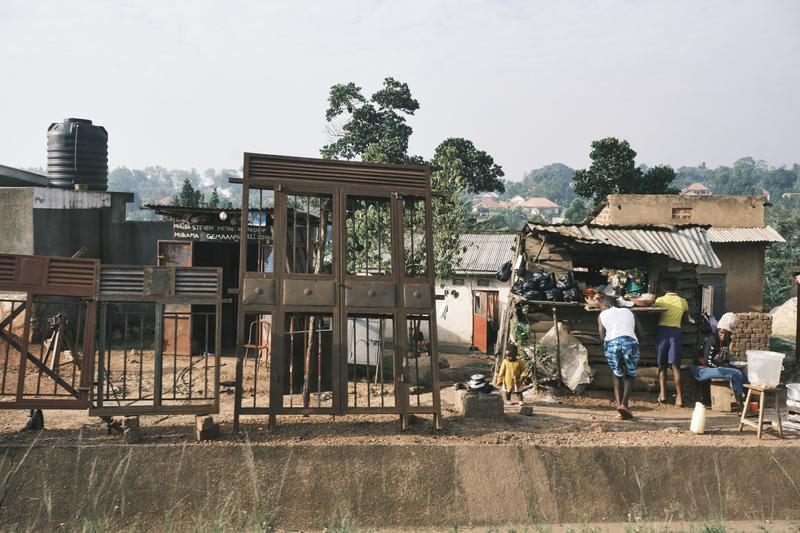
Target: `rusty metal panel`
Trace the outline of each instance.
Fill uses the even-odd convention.
[[[430,284],[426,283],[406,283],[403,287],[404,306],[408,308],[422,309],[423,308],[430,308],[433,301]]]
[[[273,181],[285,180],[302,182],[305,186],[322,185],[362,186],[417,189],[424,190],[430,188],[427,167],[419,165],[399,165],[291,157],[266,154],[245,154],[249,180],[257,180],[261,179]]]
[[[177,267],[173,266],[153,267],[118,265],[103,266],[99,268],[98,299],[106,301],[155,301],[170,302],[215,303],[222,296],[222,269],[218,267]]]
[[[391,282],[351,282],[346,284],[345,301],[345,306],[360,307],[394,307],[396,304],[396,296],[395,283]]]
[[[269,278],[245,278],[242,298],[244,305],[273,305],[275,302],[275,283],[273,279]]]
[[[174,293],[174,270],[166,268],[152,267],[146,267],[144,270],[144,294],[151,296],[167,296]]]
[[[94,259],[0,254],[0,291],[19,291],[42,295],[80,296],[89,298],[94,297],[97,272],[99,261]]]
[[[305,279],[285,279],[283,282],[283,294],[282,301],[283,305],[302,306],[332,306],[336,304],[336,283],[332,281]]]

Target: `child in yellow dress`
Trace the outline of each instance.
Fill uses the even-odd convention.
[[[522,403],[522,394],[521,390],[522,383],[522,379],[526,374],[526,370],[522,361],[518,360],[517,353],[517,347],[513,345],[509,345],[505,352],[505,356],[496,377],[496,385],[502,388],[505,393],[506,405],[511,404],[511,394],[516,393],[519,398],[519,402]]]

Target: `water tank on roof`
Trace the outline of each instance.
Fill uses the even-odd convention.
[[[67,118],[63,122],[51,124],[48,130],[48,143],[47,164],[48,184],[52,187],[103,191],[107,190],[108,162],[108,133],[102,126],[93,125],[91,120],[75,118]]]

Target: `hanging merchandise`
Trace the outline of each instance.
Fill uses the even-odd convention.
[[[505,282],[509,280],[511,276],[511,265],[512,265],[511,261],[507,261],[507,262],[503,264],[496,274],[496,279],[502,282]]]

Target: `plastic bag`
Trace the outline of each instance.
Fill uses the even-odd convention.
[[[503,264],[496,274],[496,279],[502,282],[505,282],[509,280],[511,276],[511,265],[512,265],[511,261],[507,261],[507,262]]]
[[[570,390],[574,391],[580,386],[590,383],[593,374],[588,361],[588,350],[574,337],[563,323],[558,322],[558,336],[554,325],[540,340],[540,344],[554,354],[551,360],[556,361],[556,345],[560,346],[561,375],[564,383]],[[557,378],[557,365],[554,366],[552,379]],[[537,376],[541,381],[543,376]]]

